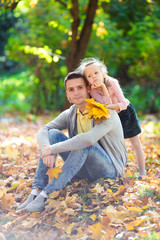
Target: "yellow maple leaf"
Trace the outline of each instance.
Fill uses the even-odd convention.
[[[62,171],[62,169],[57,167],[56,167],[52,169],[48,169],[47,173],[46,173],[49,177],[49,183],[55,176],[55,178],[59,178],[59,173],[63,172]]]
[[[38,221],[34,219],[36,218],[29,218],[31,217],[27,218],[18,225],[17,227],[23,229],[30,229],[34,226],[38,224]]]
[[[7,146],[5,150],[5,154],[7,155],[9,160],[14,160],[18,157],[19,153],[18,149],[13,148],[9,146]]]
[[[135,229],[134,222],[128,222],[130,223],[126,223],[126,227],[128,231],[129,230],[130,231]]]
[[[54,191],[50,194],[50,198],[54,198],[53,199],[58,197],[60,193],[60,191]]]
[[[70,235],[75,225],[75,223],[74,222],[70,224],[66,230],[67,235]]]
[[[6,194],[8,193],[4,193],[2,197],[1,196],[0,204],[0,208],[4,210],[9,210],[13,203],[15,199],[14,198],[12,193]]]
[[[140,217],[136,220],[135,220],[134,224],[135,222],[135,226],[138,226],[145,222],[149,221],[149,217],[147,216],[142,216]]]
[[[78,227],[77,230],[76,238],[78,239],[82,239],[80,238],[84,237],[84,233],[80,227]]]
[[[77,187],[80,183],[81,182],[74,182],[75,186]]]
[[[124,185],[120,185],[119,189],[118,190],[115,194],[115,195],[119,195],[120,194],[125,190],[125,186]]]
[[[149,218],[146,216],[141,216],[140,218],[135,220],[136,221],[131,221],[130,223],[126,223],[126,226],[127,230],[133,230],[137,227],[141,225],[143,223],[149,221]]]
[[[106,190],[110,193],[112,193],[114,192],[110,189],[108,189]]]
[[[6,192],[8,190],[5,188],[2,189],[4,190],[0,189],[0,201],[1,199]]]
[[[68,228],[68,221],[67,223],[66,218],[63,219],[65,221],[61,221],[57,220],[58,222],[55,223],[54,226],[59,229],[61,229],[66,232]],[[62,219],[62,217],[60,218]]]
[[[39,218],[40,216],[39,217],[39,212],[34,212],[31,214],[31,218]]]
[[[101,223],[104,230],[105,227],[105,230],[108,226],[108,225],[111,221],[111,217],[109,215],[104,217],[101,219]]]
[[[93,214],[89,217],[94,221],[97,219],[97,215]]]
[[[68,215],[72,215],[72,216],[76,215],[76,212],[71,208],[67,208],[63,213]]]
[[[90,191],[96,193],[100,193],[104,192],[104,187],[102,187],[98,182],[93,189],[90,189]]]
[[[128,210],[133,211],[137,211],[141,212],[144,211],[140,208],[134,207],[127,207]]]
[[[89,228],[92,233],[91,238],[97,240],[101,238],[102,234],[102,226],[99,222],[91,226],[89,226]]]
[[[89,104],[86,107],[85,114],[86,112],[86,117],[87,119],[93,118],[96,119],[94,120],[103,118],[108,119],[109,117],[109,115],[110,111],[102,104],[98,102],[94,102],[96,101],[92,98],[90,99],[85,99],[85,101]]]

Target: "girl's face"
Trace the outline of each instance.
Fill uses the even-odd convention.
[[[99,66],[96,66],[95,64],[91,64],[93,65],[90,65],[86,67],[85,67],[84,71],[84,75],[87,80],[88,81],[90,85],[97,85],[103,83],[104,83],[104,76],[101,70],[100,70]]]

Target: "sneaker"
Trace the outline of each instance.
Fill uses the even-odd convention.
[[[48,199],[44,197],[40,194],[31,202],[31,203],[26,206],[25,210],[28,212],[37,212],[41,211],[45,209],[45,201]]]
[[[17,210],[19,210],[23,209],[34,200],[37,196],[37,195],[30,194],[25,202],[17,207]]]

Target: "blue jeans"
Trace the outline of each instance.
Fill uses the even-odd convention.
[[[81,179],[86,178],[92,181],[101,178],[116,178],[116,172],[114,167],[112,161],[109,156],[97,142],[96,144],[79,150],[71,151],[60,153],[60,155],[64,161],[64,164],[62,168],[62,173],[60,173],[58,179],[54,178],[48,184],[48,175],[46,175],[48,168],[43,162],[42,158],[40,157],[34,181],[32,187],[40,189],[46,192],[48,195],[54,191],[57,191],[61,189],[75,176]],[[65,135],[59,130],[53,129],[49,131],[49,140],[51,145],[60,142],[65,141],[69,138]]]

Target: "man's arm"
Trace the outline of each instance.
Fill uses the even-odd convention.
[[[57,117],[52,121],[48,123],[39,130],[36,135],[38,143],[41,148],[43,148],[44,145],[50,145],[48,132],[49,132],[50,129],[57,129],[62,130],[67,128],[67,123],[68,113],[69,109],[67,109],[67,110],[63,112]]]
[[[50,149],[53,154],[59,153],[63,152],[68,151],[78,150],[92,145],[95,143],[105,135],[111,131],[113,129],[116,122],[115,118],[117,118],[117,114],[116,112],[111,110],[110,117],[109,119],[105,120],[103,120],[100,124],[96,125],[89,131],[85,133],[81,133],[65,141],[54,144],[50,146]],[[46,150],[46,155],[44,150],[43,155],[43,156],[47,155],[47,151]]]

